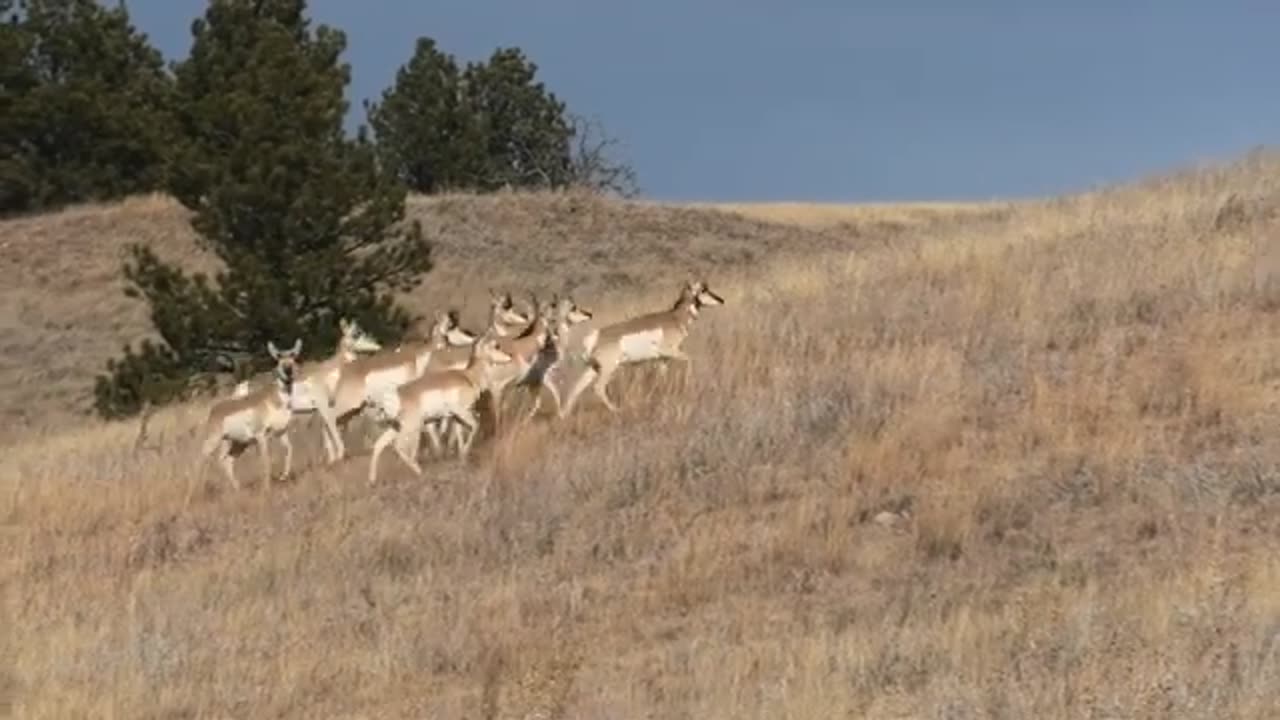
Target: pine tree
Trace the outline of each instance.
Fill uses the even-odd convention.
[[[173,143],[170,110],[172,83],[161,56],[132,25],[124,5],[108,9],[94,0],[0,0],[0,213],[5,214],[57,207],[72,202],[109,199],[158,188],[164,175],[166,149]]]
[[[485,142],[485,166],[476,183],[477,189],[496,189],[504,186],[554,188],[567,186],[573,179],[571,146],[574,130],[566,116],[566,106],[536,78],[537,68],[518,48],[499,48],[493,52],[487,63],[471,63],[462,73],[462,83],[468,111],[480,127],[479,131]]]
[[[417,222],[405,223],[405,186],[379,171],[374,148],[362,131],[352,140],[343,131],[349,68],[341,59],[346,36],[327,26],[310,27],[304,0],[212,0],[203,18],[193,24],[194,43],[189,58],[175,67],[179,127],[185,139],[171,172],[170,191],[194,213],[193,227],[226,267],[213,281],[166,264],[145,246],[134,245],[124,270],[132,294],[145,298],[161,342],[148,342],[110,362],[95,387],[97,411],[105,417],[121,417],[186,396],[204,378],[223,372],[248,373],[269,368],[266,342],[289,343],[302,337],[305,356],[324,357],[336,347],[339,317],[351,317],[386,343],[397,342],[414,318],[394,303],[392,292],[410,290],[431,267],[431,253]]]
[[[412,58],[398,71],[394,85],[383,92],[380,103],[365,103],[384,165],[418,192],[432,193],[447,189],[490,191],[506,186],[522,188],[566,186],[574,179],[570,145],[574,132],[564,105],[536,77],[537,67],[517,48],[497,49],[485,63],[470,63],[460,70],[454,57],[441,51],[431,38],[419,38]]]
[[[398,70],[393,88],[383,91],[381,103],[365,103],[369,123],[377,140],[379,155],[387,170],[398,176],[415,192],[430,193],[468,187],[484,168],[484,142],[479,126],[467,112],[461,90],[461,72],[454,57],[439,50],[433,39],[418,38],[412,59]]]

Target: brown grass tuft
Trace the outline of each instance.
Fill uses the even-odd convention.
[[[1268,717],[1277,705],[1280,612],[1277,306],[1267,270],[1280,220],[1280,159],[1256,154],[1236,163],[1079,196],[905,223],[891,230],[857,218],[815,230],[703,209],[624,204],[572,195],[448,197],[413,204],[442,242],[441,269],[412,301],[431,308],[490,261],[484,284],[466,284],[465,305],[475,323],[486,284],[577,290],[603,321],[666,303],[687,267],[705,271],[730,304],[705,311],[689,344],[695,362],[688,383],[640,369],[619,375],[616,418],[588,396],[567,424],[539,421],[478,445],[473,463],[433,462],[419,481],[391,462],[376,490],[363,483],[367,453],[333,469],[322,467],[318,425],[296,428],[298,480],[236,493],[189,459],[201,406],[160,411],[151,422],[153,449],[133,450],[134,423],[54,428],[113,344],[140,331],[141,314],[108,332],[111,243],[146,232],[176,256],[192,257],[178,211],[156,199],[16,221],[4,233],[28,309],[7,319],[18,360],[64,344],[71,356],[28,370],[5,368],[5,387],[31,417],[0,465],[1,706],[21,718],[97,716],[160,717]],[[74,342],[31,318],[74,315]],[[522,397],[508,408],[511,423],[528,407]],[[100,241],[74,251],[85,231]],[[653,276],[669,262],[678,276]]]

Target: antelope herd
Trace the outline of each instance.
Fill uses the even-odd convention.
[[[434,456],[442,456],[450,445],[465,461],[479,426],[474,409],[486,392],[496,424],[502,396],[509,387],[528,387],[534,394],[534,405],[525,419],[530,420],[541,410],[543,394],[550,396],[557,418],[566,418],[589,387],[611,412],[619,410],[606,388],[620,366],[652,361],[680,361],[688,372],[691,360],[681,348],[701,307],[725,304],[702,279],[685,282],[674,305],[668,310],[643,314],[586,332],[579,355],[585,367],[563,400],[554,378],[567,352],[569,329],[594,317],[570,297],[555,297],[544,305],[532,296],[528,313],[518,310],[510,294],[492,293],[488,326],[479,336],[460,328],[457,311],[437,312],[427,336],[388,349],[350,320],[339,321],[340,339],[333,357],[310,365],[301,361],[302,341],[283,351],[270,342],[266,347],[275,364],[271,384],[254,390],[241,381],[227,398],[214,402],[202,429],[202,458],[215,454],[233,489],[241,488],[234,470],[235,458],[250,445],[257,445],[261,456],[264,488],[271,483],[270,441],[275,440],[285,449],[284,475],[291,473],[293,449],[288,430],[294,415],[314,413],[320,417],[328,464],[345,459],[344,430],[356,414],[368,417],[379,430],[369,462],[368,481],[376,484],[379,457],[389,445],[414,474],[422,475],[419,461],[422,434],[428,435]]]

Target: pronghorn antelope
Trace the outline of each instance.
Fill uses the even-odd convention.
[[[531,387],[535,394],[535,404],[529,418],[536,414],[541,402],[541,390],[545,387],[553,396],[558,411],[559,393],[550,377],[553,369],[559,362],[561,352],[560,345],[570,326],[591,319],[593,313],[579,307],[570,295],[563,298],[554,296],[550,304],[543,305],[533,296],[531,305],[535,310],[535,320],[519,335],[498,340],[498,348],[513,358],[511,362],[494,368],[488,388],[490,399],[490,410],[494,418],[495,428],[500,422],[501,401],[506,388],[516,386]],[[451,421],[448,416],[427,424],[425,428],[436,456],[442,454],[441,437],[446,435]],[[461,365],[450,365],[439,369],[460,369]]]
[[[325,361],[307,366],[295,381],[291,406],[295,413],[317,413],[322,421],[322,431],[326,454],[329,462],[335,461],[342,442],[330,409],[335,391],[344,368],[357,359],[360,354],[375,353],[382,349],[381,344],[360,328],[356,322],[341,318],[339,324],[341,335],[334,355]]]
[[[546,310],[533,298],[533,321],[517,336],[501,337],[497,329],[496,316],[492,314],[486,334],[496,340],[498,348],[511,357],[510,362],[491,368],[487,389],[489,393],[492,413],[497,424],[500,394],[504,387],[527,370],[531,361],[545,345],[549,326]],[[423,430],[429,437],[435,455],[440,456],[443,452],[441,438],[448,440],[452,418],[448,415],[425,420]],[[441,360],[438,355],[429,372],[442,372],[462,370],[471,362],[471,353],[463,360],[457,357],[459,349],[455,349]],[[456,431],[453,435],[455,449],[460,450],[459,437]]]
[[[375,442],[369,465],[369,484],[376,484],[378,459],[388,444],[394,444],[397,455],[419,476],[422,472],[416,458],[424,422],[445,417],[452,418],[461,456],[465,461],[478,425],[472,407],[488,386],[493,369],[511,361],[512,357],[498,348],[498,337],[488,330],[473,344],[467,366],[460,370],[430,372],[399,386],[384,389],[373,401],[374,412],[385,429]],[[466,439],[462,440],[463,425],[470,431]]]
[[[522,312],[516,308],[510,292],[505,292],[500,295],[490,290],[491,305],[490,310],[490,323],[495,329],[495,333],[498,338],[505,338],[521,331],[534,319],[532,314],[537,312],[536,304],[530,308],[530,313]]]
[[[529,325],[533,317],[516,309],[510,293],[497,294],[490,291],[491,302],[487,329],[483,332],[500,339],[518,333]],[[464,368],[469,361],[471,345],[476,340],[473,336],[468,343],[453,343],[432,354],[427,367],[428,372]],[[456,312],[452,317],[456,327],[457,319]],[[536,304],[532,311],[536,312]]]
[[[725,304],[723,298],[711,291],[704,280],[690,280],[683,287],[677,300],[669,310],[645,314],[591,331],[583,339],[583,355],[587,365],[569,392],[559,412],[559,418],[566,418],[587,386],[594,384],[594,392],[611,412],[619,409],[607,394],[607,386],[618,368],[625,365],[655,360],[667,361],[676,360],[683,362],[686,374],[692,363],[681,347],[702,307]]]
[[[433,353],[425,371],[429,373],[437,373],[466,368],[470,362],[476,339],[472,338],[472,343],[465,345],[460,344],[441,348]],[[499,340],[511,332],[503,318],[510,319],[515,316],[507,312],[513,304],[509,295],[501,296],[491,293],[491,302],[488,324],[482,335]],[[450,421],[448,416],[437,420],[427,420],[424,429],[429,436],[436,455],[441,455],[441,436],[447,433]],[[536,301],[532,306],[536,313],[537,306]],[[452,317],[456,323],[456,312]]]
[[[526,419],[531,419],[536,416],[541,406],[543,389],[551,395],[554,402],[554,410],[558,416],[561,405],[560,394],[555,382],[562,359],[565,355],[570,331],[574,326],[592,319],[594,313],[578,306],[572,296],[561,298],[553,298],[552,307],[555,314],[555,323],[550,341],[528,373],[519,383],[534,387],[534,402]]]
[[[536,403],[531,416],[536,413],[541,401],[541,390],[545,387],[552,395],[558,411],[560,400],[558,390],[549,380],[560,360],[563,342],[572,326],[591,319],[593,315],[590,311],[580,308],[570,295],[560,299],[557,294],[548,305],[542,306],[534,298],[534,306],[539,308],[538,317],[520,337],[501,341],[498,346],[513,357],[515,362],[496,371],[494,380],[490,388],[495,416],[499,411],[502,395],[507,387],[522,386],[534,388]]]
[[[450,329],[447,344],[437,344],[424,369],[420,368],[416,376],[428,372],[438,372],[463,369],[467,366],[477,336],[460,329],[458,312],[451,310],[449,314]],[[510,293],[498,294],[490,290],[490,308],[488,325],[484,333],[497,338],[508,337],[519,323],[528,324],[529,316],[516,309]],[[437,454],[441,453],[440,436],[448,430],[449,419],[427,422],[426,430],[430,436],[433,447]],[[454,333],[461,335],[461,339],[455,339]]]
[[[342,438],[342,430],[356,414],[365,410],[372,397],[389,387],[395,387],[422,375],[434,354],[447,347],[451,336],[467,341],[474,339],[458,327],[456,312],[439,312],[427,338],[395,349],[361,357],[343,366],[325,412],[335,441],[335,452],[330,462],[345,458],[345,444]]]
[[[250,444],[257,444],[262,460],[264,487],[271,483],[270,439],[276,438],[285,449],[284,476],[290,475],[293,449],[287,431],[292,415],[291,400],[295,375],[300,364],[297,359],[303,342],[299,338],[291,349],[281,351],[270,341],[266,347],[276,363],[273,384],[254,391],[248,391],[247,383],[238,384],[232,396],[216,403],[211,407],[203,429],[202,457],[206,458],[218,450],[220,464],[233,488],[239,491],[240,485],[234,473],[234,459]]]

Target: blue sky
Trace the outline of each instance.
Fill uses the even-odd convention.
[[[1225,158],[1280,140],[1280,41],[1280,4],[1273,0],[1050,2],[1007,0],[845,0],[655,0],[607,3],[600,0],[311,0],[311,16],[346,31],[354,81],[348,90],[355,122],[363,122],[362,99],[377,97],[412,51],[415,38],[427,34],[462,61],[484,59],[497,46],[519,45],[539,65],[541,78],[576,111],[597,116],[625,145],[647,196],[667,200],[810,200],[817,201],[958,200],[1041,195],[1081,189],[1202,161]],[[205,0],[127,0],[135,22],[171,60],[186,56],[191,20],[203,13]]]

